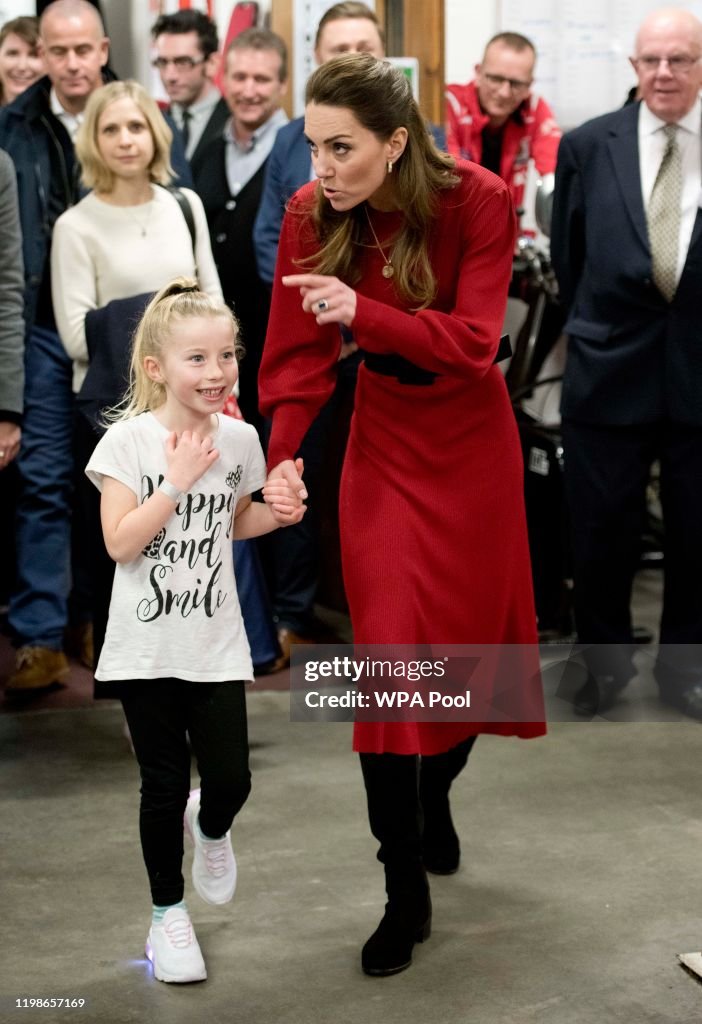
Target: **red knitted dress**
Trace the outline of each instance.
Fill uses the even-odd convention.
[[[401,355],[418,366],[441,375],[429,386],[405,384],[361,366],[340,494],[340,518],[343,570],[355,641],[362,644],[536,644],[536,630],[522,490],[522,458],[516,426],[501,371],[493,365],[502,325],[514,243],[514,219],[508,189],[500,179],[474,164],[458,163],[459,185],[442,193],[428,242],[439,291],[430,308],[413,313],[382,273],[384,259],[375,246],[362,248],[363,271],[352,332],[359,347],[369,353]],[[310,423],[333,391],[340,336],[337,325],[318,326],[313,316],[302,311],[299,290],[283,287],[280,277],[302,272],[297,260],[314,252],[318,245],[307,215],[316,185],[312,182],[297,193],[284,220],[260,381],[261,411],[273,418],[268,465],[293,457]],[[545,732],[538,673],[524,696],[537,721],[473,723],[355,723],[354,746],[357,751],[432,754],[445,751],[476,731],[531,737]],[[387,254],[403,214],[371,211],[380,244]]]

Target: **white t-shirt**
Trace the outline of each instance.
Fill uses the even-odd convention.
[[[253,668],[236,589],[232,549],[233,516],[239,499],[259,489],[266,480],[265,462],[257,434],[252,425],[222,415],[213,441],[221,456],[182,498],[162,530],[135,560],[116,566],[106,637],[95,675],[101,681],[176,677],[183,680],[209,682],[253,679]],[[150,412],[113,424],[98,444],[85,470],[86,474],[101,491],[104,476],[112,477],[130,488],[142,503],[152,494],[166,474],[167,466],[164,444],[169,432]]]

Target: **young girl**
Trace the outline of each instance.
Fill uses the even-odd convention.
[[[193,883],[198,894],[209,903],[225,903],[233,897],[237,871],[228,830],[250,791],[244,681],[252,679],[253,671],[236,592],[232,559],[232,538],[249,538],[301,520],[306,507],[284,480],[265,485],[264,459],[254,427],[219,414],[237,379],[236,322],[227,307],[198,290],[194,281],[180,278],[160,291],[151,301],[135,335],[131,366],[131,387],[124,406],[91,457],[85,472],[101,491],[101,517],[106,547],[117,564],[105,642],[95,677],[122,701],[141,772],[140,833],[154,906],[147,948],[157,979],[171,983],[205,980],[206,968],[183,898],[183,824],[194,842]],[[190,758],[186,733],[196,757],[202,788],[190,794]],[[266,504],[251,501],[250,494],[262,487]]]

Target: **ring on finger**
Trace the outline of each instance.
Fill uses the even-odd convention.
[[[317,309],[319,313],[329,310],[329,303],[326,299],[322,299],[317,302]]]

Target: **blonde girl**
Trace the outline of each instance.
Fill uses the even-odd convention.
[[[85,472],[101,492],[101,517],[106,549],[117,564],[105,640],[95,677],[122,700],[141,774],[140,833],[154,907],[147,948],[157,979],[168,982],[192,982],[206,979],[205,963],[183,898],[183,826],[194,842],[193,885],[207,903],[220,904],[231,900],[237,880],[229,830],[250,789],[244,682],[254,675],[235,587],[231,539],[257,536],[301,520],[306,508],[286,483],[267,484],[263,456],[254,427],[220,414],[237,378],[237,325],[228,307],[200,291],[193,280],[180,278],[160,291],[148,305],[134,339],[130,393],[89,461]],[[202,785],[190,794],[189,737]],[[265,503],[251,501],[251,493],[263,488]]]

